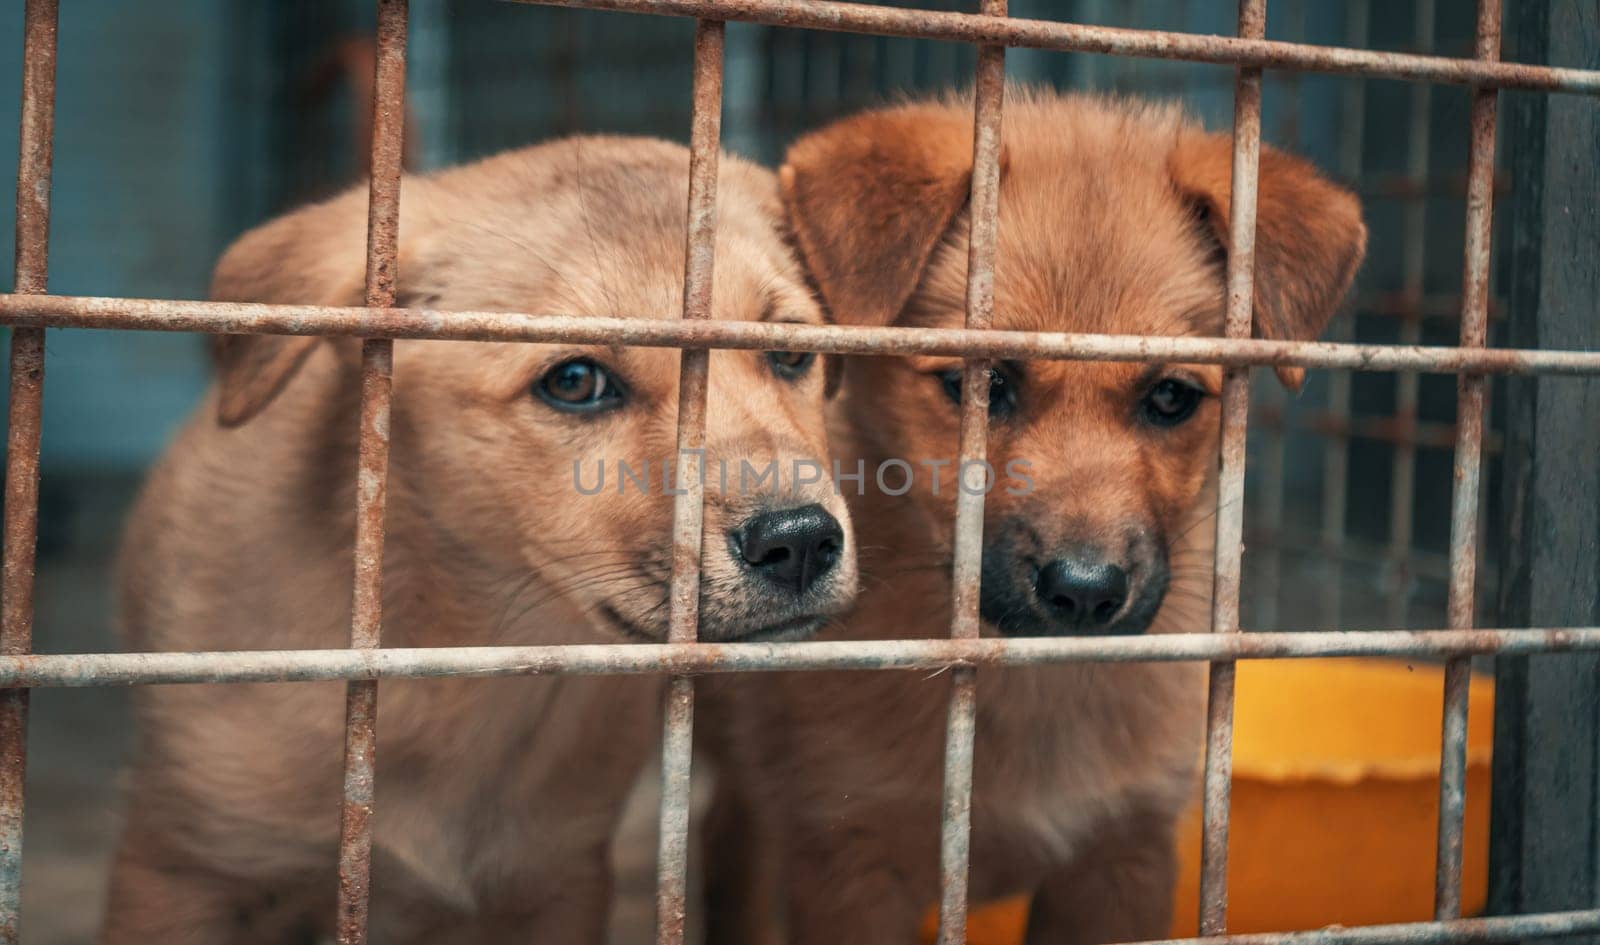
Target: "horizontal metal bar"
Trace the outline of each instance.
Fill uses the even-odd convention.
[[[633,675],[818,670],[943,670],[960,666],[1025,665],[1084,662],[1157,662],[1357,656],[1438,657],[1460,655],[1549,653],[1600,649],[1600,626],[1503,630],[1344,631],[997,639],[920,639],[778,643],[618,644],[205,652],[0,655],[0,687],[76,687],[191,683],[300,682],[362,679],[537,675]]]
[[[425,339],[813,351],[844,354],[897,355],[913,354],[1015,359],[1196,363],[1442,373],[1600,375],[1600,352],[1520,349],[1482,349],[1190,337],[1164,337],[985,330],[785,324],[723,320],[655,319],[321,306],[0,294],[0,326]]]
[[[1201,62],[1237,66],[1309,71],[1456,84],[1600,95],[1600,71],[1481,61],[1223,36],[1095,26],[1072,23],[814,0],[517,0],[532,4],[750,22],[776,26],[943,40],[970,43]]]
[[[1600,909],[1512,916],[1352,927],[1330,926],[1322,929],[1292,932],[1238,934],[1138,943],[1142,945],[1480,945],[1524,939],[1590,934],[1600,930]]]

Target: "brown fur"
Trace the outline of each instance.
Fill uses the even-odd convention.
[[[382,637],[389,646],[582,643],[665,637],[672,501],[660,489],[582,496],[573,488],[573,460],[629,463],[673,457],[679,356],[676,350],[402,341],[396,347]],[[387,680],[379,688],[373,942],[602,942],[609,882],[607,846],[622,804],[658,736],[660,682],[646,677]],[[358,392],[356,342],[234,337],[219,346],[220,383],[154,471],[129,524],[122,555],[122,619],[130,647],[146,650],[334,648],[348,645]],[[160,687],[140,693],[144,743],[134,774],[129,826],[114,874],[105,943],[285,943],[331,925],[340,792],[344,687],[337,684]],[[590,138],[551,143],[404,183],[399,267],[401,302],[435,308],[676,317],[681,307],[688,152],[676,145],[644,139]],[[356,304],[362,295],[366,192],[356,191],[269,223],[241,239],[217,267],[216,297],[290,303]],[[722,161],[713,317],[821,322],[822,316],[779,232],[777,183],[770,173],[730,157]],[[710,359],[708,457],[825,457],[822,369],[785,381],[761,352],[715,352]],[[848,605],[856,583],[850,547],[808,602],[775,599],[734,562],[725,533],[775,495],[711,495],[706,509],[702,638],[735,639],[774,620],[828,614]],[[564,415],[530,393],[547,368],[580,354],[603,364],[628,386],[628,405],[598,418]],[[813,487],[799,495],[846,516],[840,499]]]
[[[714,944],[871,945],[914,942],[922,915],[936,900],[947,678],[901,672],[712,680],[705,689],[724,763],[710,833],[711,940]],[[1164,936],[1169,918],[1173,821],[1190,796],[1202,737],[1205,667],[1191,664],[1083,664],[980,672],[970,887],[974,899],[1034,893],[1030,944],[1121,941]],[[995,288],[995,328],[1205,337],[1222,333],[1228,139],[1199,130],[1171,108],[1012,91],[1006,101]],[[1014,460],[1030,461],[1031,494],[995,487],[985,502],[984,588],[1013,581],[1020,562],[1089,544],[1128,564],[1135,590],[1156,580],[1138,566],[1164,550],[1171,579],[1147,632],[1203,632],[1208,627],[1221,372],[1216,366],[1037,362],[1009,366],[1020,394],[1014,414],[992,419],[987,458],[998,471]],[[964,316],[968,221],[955,196],[965,191],[971,151],[971,102],[911,103],[846,119],[798,141],[780,175],[796,240],[826,302],[840,321],[959,327]],[[1361,257],[1365,234],[1356,200],[1292,157],[1263,154],[1258,240],[1257,328],[1269,338],[1312,338],[1332,314]],[[948,632],[955,491],[948,475],[937,497],[925,475],[907,496],[848,494],[862,541],[863,601],[832,635],[852,639],[942,636]],[[838,461],[956,457],[959,413],[933,373],[960,366],[951,358],[849,358],[834,433]],[[1208,393],[1186,424],[1158,428],[1139,417],[1140,398],[1160,377],[1184,377]]]

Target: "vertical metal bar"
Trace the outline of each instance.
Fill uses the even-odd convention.
[[[1342,627],[1342,604],[1345,534],[1348,488],[1348,463],[1351,440],[1346,436],[1329,437],[1325,443],[1322,503],[1322,540],[1328,572],[1322,608],[1323,626]],[[1363,164],[1366,80],[1355,78],[1344,85],[1343,118],[1339,163],[1342,175],[1349,181],[1359,180]],[[1347,430],[1350,413],[1351,379],[1349,371],[1335,371],[1329,376],[1328,413],[1336,429]],[[1348,0],[1346,25],[1347,42],[1351,47],[1364,48],[1369,40],[1369,0]],[[1355,313],[1336,321],[1333,339],[1341,341],[1353,340]]]
[[[377,0],[377,53],[375,67],[365,301],[371,307],[392,307],[396,292],[400,181],[403,153],[407,0]],[[351,647],[376,648],[380,641],[393,353],[393,341],[368,339],[362,342]],[[343,796],[340,840],[336,932],[339,945],[361,945],[367,938],[375,771],[377,683],[369,680],[349,682],[347,689]]]
[[[3,537],[3,582],[0,586],[0,654],[17,655],[31,650],[38,505],[38,473],[44,362],[44,329],[15,328],[11,339],[9,409],[5,478]],[[14,293],[39,295],[47,291],[47,281],[58,13],[56,0],[27,0],[24,13],[24,46],[15,229]],[[21,867],[28,697],[26,688],[0,691],[0,943],[11,945],[19,941]]]
[[[1252,334],[1254,254],[1260,139],[1261,69],[1241,67],[1236,73],[1227,288],[1226,337],[1247,338]],[[1212,663],[1207,718],[1200,902],[1200,935],[1216,935],[1225,932],[1227,899],[1226,878],[1234,697],[1235,663],[1229,661]],[[1249,392],[1248,369],[1232,368],[1225,370],[1222,394],[1221,438],[1212,632],[1238,632],[1243,505]],[[1265,0],[1239,0],[1239,36],[1262,39],[1265,32]]]
[[[939,945],[964,945],[966,938],[976,703],[976,671],[971,666],[954,669],[947,724],[940,847]],[[980,46],[975,77],[973,159],[969,210],[970,218],[966,327],[981,329],[991,326],[994,305],[994,274],[999,192],[1002,111],[1004,95],[1005,47]],[[964,364],[957,481],[958,485],[952,571],[952,638],[979,637],[979,606],[991,361],[971,358]],[[980,12],[994,16],[1007,15],[1007,0],[981,0]]]
[[[1408,625],[1412,583],[1413,525],[1415,502],[1416,432],[1420,375],[1416,372],[1401,372],[1397,377],[1395,412],[1397,436],[1392,446],[1388,564],[1388,627],[1401,628]],[[1421,341],[1423,295],[1425,291],[1426,239],[1432,86],[1428,82],[1411,85],[1406,175],[1409,185],[1404,217],[1402,255],[1402,294],[1406,300],[1400,328],[1400,344],[1415,345]],[[1425,53],[1432,51],[1435,28],[1435,0],[1416,0],[1414,22],[1414,52]]]
[[[690,175],[687,211],[683,319],[711,318],[718,164],[720,146],[725,27],[721,21],[700,20],[694,39]],[[707,349],[685,349],[681,356],[678,419],[677,493],[674,506],[673,567],[670,591],[669,642],[687,643],[697,640],[703,527],[704,450],[709,357]],[[694,689],[691,676],[671,676],[665,693],[657,877],[657,945],[682,945],[685,927]]]
[[[1458,407],[1450,549],[1450,579],[1447,608],[1450,629],[1470,629],[1474,624],[1479,497],[1486,379],[1481,375],[1462,374],[1458,377]],[[1466,215],[1460,347],[1481,348],[1486,344],[1497,98],[1496,90],[1475,87],[1472,92],[1470,150]],[[1435,918],[1444,919],[1459,917],[1470,660],[1460,656],[1446,662],[1442,727],[1438,838],[1435,885]],[[1475,57],[1485,62],[1499,59],[1502,15],[1500,0],[1478,0]]]

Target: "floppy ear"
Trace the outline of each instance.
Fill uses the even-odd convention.
[[[974,124],[969,111],[925,104],[870,112],[844,119],[801,138],[789,150],[779,176],[787,222],[809,270],[834,317],[842,323],[882,325],[894,321],[911,296],[936,245],[969,199]]]
[[[1312,340],[1319,336],[1348,290],[1365,252],[1366,230],[1357,196],[1325,178],[1308,162],[1269,147],[1261,147],[1257,205],[1254,292],[1254,331],[1259,337],[1276,340]],[[1171,157],[1171,172],[1180,191],[1195,201],[1224,252],[1229,251],[1229,214],[1231,202],[1232,142],[1227,135],[1193,132],[1180,137]],[[1288,387],[1298,391],[1305,375],[1301,367],[1278,368],[1279,379]]]
[[[360,305],[364,297],[364,248],[365,188],[320,204],[304,208],[248,232],[233,244],[216,266],[210,295],[214,300],[319,305]],[[229,427],[243,424],[262,411],[296,374],[322,339],[302,336],[224,335],[216,338],[213,348],[220,386],[218,422]]]

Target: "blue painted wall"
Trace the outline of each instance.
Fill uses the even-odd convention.
[[[226,4],[200,0],[165,0],[158,16],[148,6],[104,0],[76,0],[63,6],[59,35],[57,117],[49,289],[58,293],[188,298],[204,296],[209,268],[228,232],[223,213],[227,172],[222,160],[227,104]],[[57,331],[48,334],[43,460],[47,468],[103,471],[140,468],[148,463],[204,384],[205,366],[199,340],[193,336]],[[0,22],[0,169],[7,205],[15,177],[22,6],[10,3]],[[9,290],[12,227],[0,227],[1,284]]]

